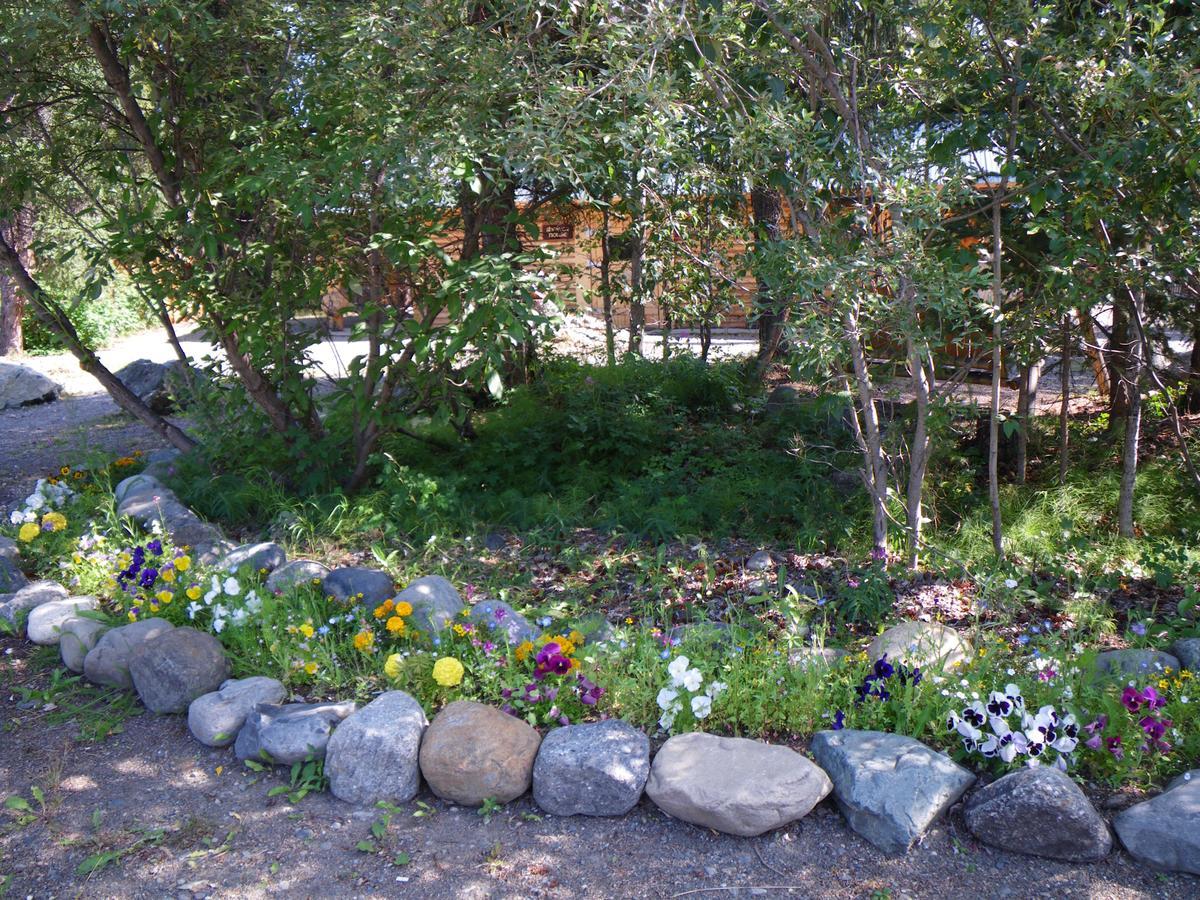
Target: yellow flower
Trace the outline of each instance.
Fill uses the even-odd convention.
[[[626,616],[625,621],[626,625],[631,625],[634,623],[634,619],[631,617]]]
[[[453,626],[453,632],[459,636],[463,636],[466,634],[466,630],[460,623],[455,623]]]
[[[137,614],[131,610],[128,612],[127,617],[131,623],[137,621]]]
[[[195,601],[199,599],[202,593],[201,588],[197,585],[193,585],[186,590],[186,595],[190,600]]]
[[[353,643],[355,649],[365,653],[371,650],[374,640],[374,633],[368,630],[362,630],[354,636]]]
[[[534,648],[533,644],[529,641],[524,641],[516,647],[514,652],[518,661],[522,662],[533,652]]]
[[[392,600],[389,599],[375,608],[373,614],[376,619],[384,619],[392,609],[394,605]]]
[[[386,627],[389,632],[397,636],[403,635],[406,629],[406,624],[403,618],[396,616],[391,616],[386,623]]]
[[[434,681],[440,685],[447,687],[455,686],[461,683],[465,671],[461,662],[453,657],[443,657],[436,661],[433,667],[432,674]]]
[[[169,604],[173,599],[173,595],[170,591],[164,590],[159,592],[155,595],[157,600],[163,604]]]
[[[191,565],[191,560],[189,556],[184,555],[174,559],[174,566],[177,571],[181,572],[185,572],[189,570]]]
[[[308,661],[304,666],[304,670],[307,674],[312,675],[317,672],[319,668],[317,663],[313,661]]]
[[[19,540],[27,543],[32,541],[40,534],[40,527],[35,523],[26,523],[20,527],[18,534]]]
[[[42,522],[43,527],[49,525],[52,531],[57,532],[67,529],[67,521],[64,515],[58,512],[50,512],[43,515]]]
[[[569,656],[575,651],[575,644],[567,637],[560,636],[557,642],[560,648],[560,652],[565,656]]]
[[[386,659],[383,669],[385,675],[394,680],[400,676],[402,657],[397,653],[393,653]]]
[[[299,627],[299,632],[304,635],[305,638],[310,638],[314,636],[315,630],[310,622],[306,622]]]
[[[69,475],[71,471],[70,466],[62,466],[59,470],[60,475],[65,476]]]
[[[77,480],[84,478],[84,473],[80,471],[76,471],[72,477]]]
[[[394,611],[397,616],[406,617],[410,616],[413,611],[412,605],[406,601],[400,601],[394,605]]]
[[[161,570],[159,574],[164,581],[173,582],[176,577],[176,573],[174,569],[169,567]]]
[[[579,646],[585,643],[585,637],[577,630],[573,630],[567,636],[574,646]]]
[[[1170,682],[1166,679],[1160,679],[1158,683],[1159,689],[1165,691],[1170,687]]]

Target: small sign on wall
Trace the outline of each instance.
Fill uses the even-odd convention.
[[[575,235],[574,225],[570,223],[560,222],[543,223],[540,230],[540,236],[542,240],[549,241],[564,241],[573,240]]]

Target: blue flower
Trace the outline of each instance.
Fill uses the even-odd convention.
[[[844,727],[844,712],[840,709],[836,711],[831,728],[833,730],[842,730]]]
[[[1018,637],[1018,642],[1022,645],[1026,645],[1030,642],[1030,638],[1028,634],[1023,634]]]

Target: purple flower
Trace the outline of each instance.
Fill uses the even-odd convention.
[[[831,728],[833,730],[842,730],[844,727],[844,722],[845,716],[843,711],[840,709],[836,711]]]
[[[142,588],[148,589],[152,587],[157,579],[158,575],[158,571],[152,567],[145,569],[142,573],[139,583]]]
[[[1095,734],[1084,742],[1084,746],[1085,746],[1092,750],[1096,750],[1100,749],[1102,742],[1102,738],[1100,734]]]
[[[1107,748],[1114,758],[1118,760],[1123,759],[1122,741],[1120,736],[1116,736],[1105,739],[1105,743]]]
[[[493,616],[496,622],[501,622],[507,617],[507,610],[502,607],[496,607],[493,612]]]
[[[1130,625],[1130,630],[1135,634],[1139,636],[1144,636],[1147,631],[1147,625],[1143,622],[1137,622]]]
[[[157,556],[162,554],[162,547],[161,543],[158,539],[154,539],[146,545],[148,550],[153,554]]]

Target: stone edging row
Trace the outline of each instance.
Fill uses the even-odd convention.
[[[428,722],[419,701],[403,691],[387,691],[360,708],[355,702],[287,703],[283,683],[261,676],[230,681],[226,653],[214,635],[151,618],[110,629],[77,613],[97,606],[94,597],[71,597],[62,586],[43,580],[0,599],[8,618],[29,609],[28,637],[39,644],[58,644],[64,665],[96,683],[134,691],[151,712],[187,714],[190,733],[207,747],[233,747],[237,758],[287,764],[322,757],[333,795],[350,803],[405,802],[416,796],[423,778],[435,795],[466,806],[510,802],[532,789],[534,801],[549,814],[617,816],[630,812],[644,793],[669,816],[729,834],[753,837],[801,818],[832,792],[850,828],[886,853],[904,853],[974,785],[976,777],[944,755],[905,735],[847,729],[817,732],[810,746],[815,763],[786,746],[696,732],[672,736],[652,758],[648,736],[624,721],[608,720],[553,729],[544,738],[527,723],[481,703],[455,700]],[[964,807],[967,827],[980,841],[1007,850],[1080,863],[1107,857],[1113,844],[1109,827],[1076,784],[1057,769],[1043,766],[1013,772],[972,792]],[[347,597],[362,593],[366,604],[382,602],[393,588],[387,573],[366,569],[329,570],[308,560],[286,563],[281,549],[272,544],[233,548],[213,525],[203,522],[152,475],[142,474],[117,485],[118,511],[150,529],[156,519],[177,543],[188,543],[200,560],[234,569],[248,562],[290,582],[323,572],[327,591]],[[1119,813],[1112,825],[1133,857],[1156,868],[1200,874],[1200,773],[1199,769],[1175,779],[1162,794]],[[436,630],[464,607],[452,585],[436,576],[417,580],[397,597],[414,601],[414,622]],[[525,619],[506,606],[509,639],[523,640],[537,634]]]

